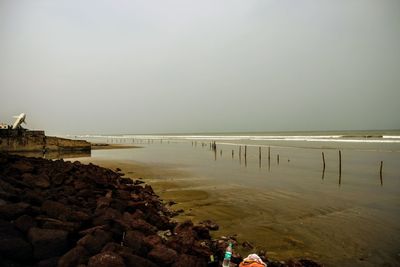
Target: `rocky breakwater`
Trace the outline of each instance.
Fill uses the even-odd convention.
[[[171,219],[174,213],[162,202],[149,185],[143,185],[141,181],[134,181],[116,172],[90,164],[84,165],[78,162],[51,161],[39,158],[30,158],[0,153],[0,266],[54,266],[67,267],[71,266],[121,267],[125,266],[150,267],[162,266],[181,267],[219,266],[218,258],[221,259],[228,240],[212,240],[208,228],[216,228],[212,223],[196,225],[189,221],[178,224]],[[271,266],[319,266],[297,261],[288,264],[269,262]],[[240,255],[235,255],[232,267],[241,261]]]

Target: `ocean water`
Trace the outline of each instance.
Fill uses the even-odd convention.
[[[166,175],[165,179],[177,183],[179,188],[171,188],[159,194],[164,197],[173,199],[182,194],[189,195],[187,203],[192,209],[190,215],[195,221],[212,217],[223,229],[217,234],[236,234],[240,240],[247,240],[257,247],[266,249],[271,257],[277,258],[300,257],[304,256],[315,259],[329,266],[400,266],[400,131],[354,131],[348,132],[244,133],[214,134],[114,135],[97,135],[75,136],[93,142],[104,142],[112,144],[135,144],[142,148],[99,150],[93,150],[90,160],[111,160],[115,162],[133,162],[147,165],[162,166],[181,171],[186,175],[176,178]],[[213,150],[210,144],[215,141],[217,149]],[[326,160],[324,168],[322,154]],[[159,176],[163,179],[161,170]],[[339,150],[341,158],[339,163]]]

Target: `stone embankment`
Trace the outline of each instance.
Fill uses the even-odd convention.
[[[118,267],[130,266],[137,267],[194,267],[219,266],[228,241],[232,241],[237,245],[236,240],[227,238],[216,240],[211,238],[209,230],[219,228],[210,221],[195,225],[190,221],[178,224],[172,220],[174,212],[160,200],[149,185],[145,185],[140,181],[122,177],[123,174],[90,164],[86,165],[76,162],[53,161],[39,158],[30,158],[0,153],[0,266],[71,267],[75,266]],[[320,266],[309,260],[291,261],[284,263],[270,261],[261,255],[268,262],[268,266]],[[242,259],[240,255],[234,254],[232,266],[236,266]]]
[[[91,145],[89,142],[82,140],[74,140],[63,138],[58,137],[46,136],[44,131],[34,131],[22,129],[13,130],[11,129],[0,129],[0,151],[15,152],[32,152],[36,151],[43,152],[58,151],[62,152],[81,151],[91,151]]]

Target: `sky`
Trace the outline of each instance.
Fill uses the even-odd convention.
[[[13,116],[23,112],[27,114],[27,129],[42,129],[51,134],[174,133],[261,131],[364,130],[400,129],[400,0],[205,0],[197,1],[141,0],[0,0],[0,122],[13,123]]]

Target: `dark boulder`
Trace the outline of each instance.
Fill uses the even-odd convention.
[[[101,230],[97,230],[92,233],[85,236],[78,241],[77,244],[83,247],[92,255],[99,253],[102,249],[104,245],[112,240],[112,234],[108,232]]]
[[[28,237],[33,247],[34,257],[37,259],[45,259],[62,255],[66,252],[68,248],[67,235],[67,231],[48,229],[43,229],[34,227],[30,229],[28,233]]]

